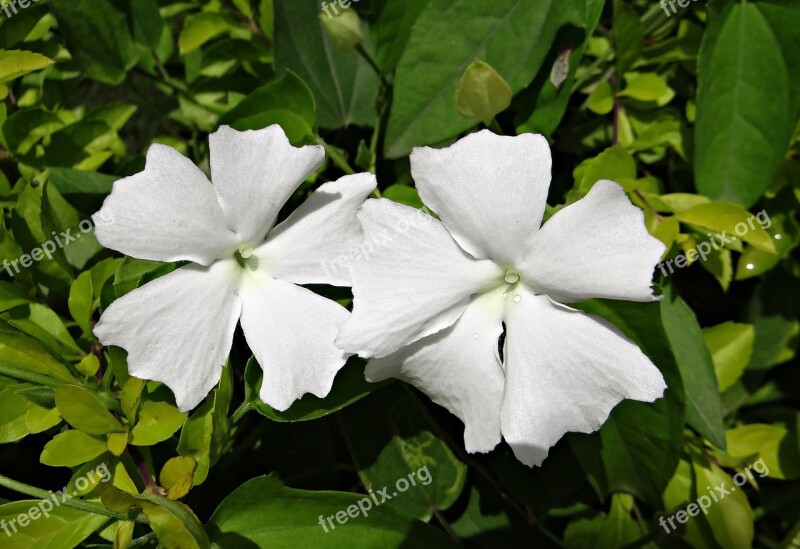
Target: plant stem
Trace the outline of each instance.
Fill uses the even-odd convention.
[[[147,519],[142,515],[131,517],[127,515],[112,512],[105,508],[102,504],[69,497],[67,499],[58,502],[59,505],[109,517],[119,520],[133,521],[143,523],[148,523]],[[53,496],[53,492],[38,488],[12,479],[0,474],[0,485],[13,491],[43,500],[51,500]]]
[[[376,74],[385,88],[389,88],[390,84],[380,68],[375,61],[363,47],[360,43],[355,47],[355,51],[363,58]]]
[[[320,137],[315,135],[315,140],[317,144],[322,145],[328,155],[334,164],[347,174],[350,175],[357,173],[349,164],[344,156],[339,152],[340,151],[326,142]]]

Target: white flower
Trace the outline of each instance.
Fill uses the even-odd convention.
[[[469,452],[488,452],[504,437],[519,460],[528,465],[540,465],[550,449],[567,431],[592,432],[600,427],[614,406],[625,398],[652,402],[663,394],[665,384],[661,374],[639,348],[608,322],[561,304],[596,298],[652,301],[651,276],[665,246],[646,232],[642,212],[630,203],[619,184],[599,180],[586,197],[556,213],[540,230],[550,182],[551,158],[548,143],[540,134],[502,137],[485,130],[465,137],[447,149],[416,148],[411,156],[412,173],[422,199],[442,220],[415,224],[390,246],[375,249],[370,257],[352,264],[354,309],[336,341],[344,350],[372,358],[365,373],[371,382],[393,377],[413,384],[465,422],[465,445]],[[408,219],[414,209],[386,200],[367,200],[359,214],[366,240]],[[501,362],[497,343],[506,329]]]
[[[148,151],[145,171],[118,181],[96,217],[114,219],[114,223],[98,225],[96,236],[103,245],[134,257],[168,262],[183,261],[192,262],[116,300],[106,309],[94,331],[104,345],[114,345],[127,349],[129,372],[136,377],[163,382],[173,390],[179,409],[186,411],[196,406],[219,381],[239,319],[249,345],[264,371],[260,399],[280,411],[307,392],[323,397],[328,394],[336,373],[350,356],[334,346],[334,337],[349,314],[345,308],[297,284],[350,285],[349,273],[342,269],[332,273],[324,266],[359,244],[363,235],[355,213],[377,184],[371,173],[348,176],[321,186],[282,223],[273,228],[280,210],[305,179],[316,170],[325,157],[320,146],[292,147],[279,125],[260,130],[240,132],[224,126],[210,136],[210,162],[213,185],[193,163],[172,148],[154,144]]]

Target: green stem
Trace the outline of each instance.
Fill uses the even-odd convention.
[[[315,140],[317,144],[322,145],[328,155],[334,164],[347,174],[350,175],[357,173],[349,164],[344,156],[342,156],[338,149],[330,145],[320,137],[316,135]]]
[[[142,515],[134,517],[109,511],[102,504],[75,498],[68,499],[61,501],[62,496],[59,496],[57,504],[72,508],[117,519],[118,520],[133,521],[146,524],[149,521]],[[52,492],[22,483],[0,474],[0,485],[16,492],[43,500],[52,500],[53,494]]]
[[[504,135],[503,131],[499,124],[495,118],[494,117],[490,123],[489,122],[488,128],[498,135]]]
[[[39,374],[4,365],[0,365],[0,375],[4,375],[18,380],[25,381],[39,385],[54,388],[69,384],[68,382],[59,380],[42,374]]]
[[[375,61],[363,47],[360,43],[355,47],[355,51],[363,58],[376,74],[385,88],[389,88],[390,84],[380,68]]]

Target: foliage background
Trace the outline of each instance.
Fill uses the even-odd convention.
[[[116,256],[87,235],[13,277],[0,271],[0,468],[0,519],[13,520],[46,491],[70,484],[100,463],[110,464],[114,486],[96,486],[10,537],[0,533],[2,547],[117,547],[161,544],[166,547],[427,546],[503,547],[534,546],[797,547],[800,542],[800,449],[798,445],[798,264],[800,4],[789,0],[689,2],[669,16],[655,0],[364,0],[355,3],[363,41],[353,50],[338,49],[324,30],[325,17],[317,0],[51,0],[31,4],[0,24],[0,203],[0,259],[12,261],[94,213],[116,179],[143,170],[145,149],[153,142],[169,144],[208,170],[207,134],[223,123],[243,130],[280,122],[294,144],[325,143],[328,160],[291,201],[299,204],[315,185],[353,170],[375,170],[385,197],[421,208],[409,171],[408,153],[416,145],[445,145],[483,124],[458,113],[455,90],[467,66],[476,58],[491,65],[508,85],[514,100],[488,124],[501,133],[540,132],[552,140],[554,163],[548,213],[581,197],[600,178],[616,179],[644,211],[649,230],[668,245],[671,259],[763,210],[772,223],[668,276],[655,270],[661,303],[587,302],[581,307],[611,319],[651,357],[670,384],[666,397],[652,404],[623,402],[597,434],[565,436],[540,469],[524,468],[504,444],[488,455],[464,454],[461,423],[409,386],[397,382],[371,386],[362,380],[363,361],[350,360],[327,399],[306,398],[281,414],[256,401],[259,371],[239,333],[222,383],[189,417],[178,412],[166,387],[128,377],[123,350],[101,348],[91,333],[92,324],[112,300],[176,267]],[[760,457],[769,471],[667,536],[657,518],[689,503]],[[317,515],[329,516],[424,465],[434,480],[325,535]],[[347,291],[315,288],[347,304]]]

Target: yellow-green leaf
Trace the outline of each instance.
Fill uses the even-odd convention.
[[[703,335],[712,357],[720,392],[724,391],[733,385],[741,376],[748,362],[752,352],[754,340],[754,329],[752,325],[736,323],[729,321],[721,324],[703,329]]]
[[[140,410],[137,423],[131,431],[130,436],[130,443],[136,446],[151,446],[168,439],[186,422],[187,414],[179,411],[176,407],[164,402],[145,402]]]
[[[747,424],[726,431],[726,437],[729,455],[737,457],[743,457],[757,454],[762,459],[768,470],[767,476],[779,479],[789,479],[800,478],[800,452],[797,439],[790,431],[783,427],[777,425],[763,424]]]
[[[15,79],[31,72],[43,69],[51,66],[55,61],[41,54],[29,51],[15,50],[0,50],[0,83],[5,83]]]
[[[490,64],[475,59],[466,69],[459,82],[456,92],[455,99],[458,112],[463,116],[479,120],[488,125],[496,115],[508,108],[511,104],[512,94],[511,89],[506,81],[496,71]]]
[[[106,444],[104,440],[92,436],[81,431],[73,430],[68,430],[57,435],[46,444],[40,457],[41,463],[51,466],[65,466],[72,467],[94,459],[106,451]]]

